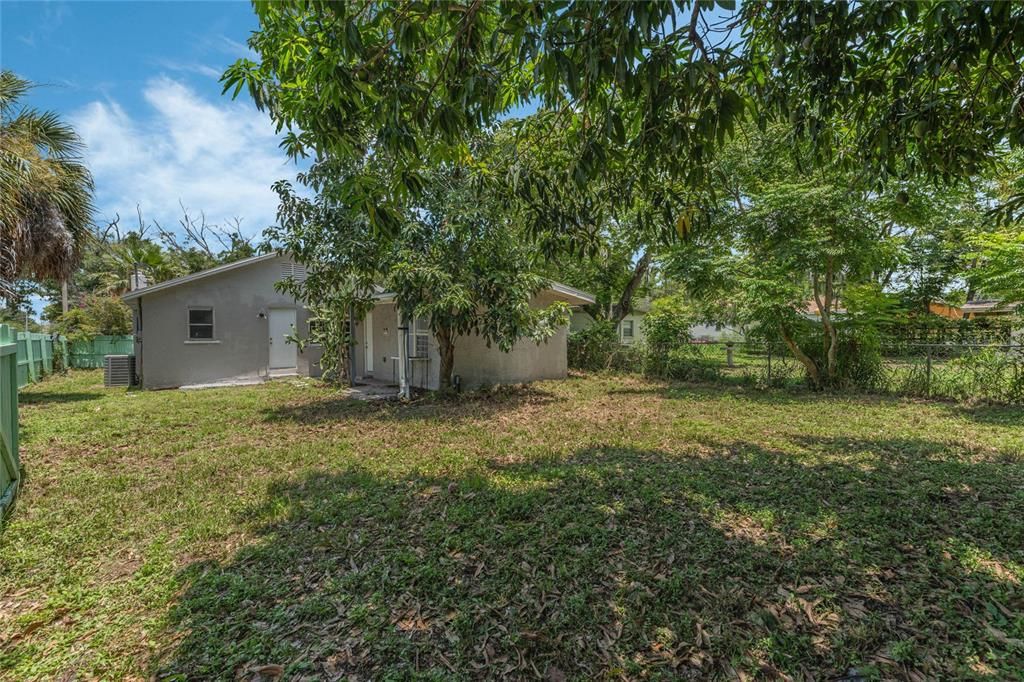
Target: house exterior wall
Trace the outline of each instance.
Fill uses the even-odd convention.
[[[460,337],[456,339],[454,373],[460,377],[463,390],[474,390],[483,386],[524,383],[538,380],[563,378],[567,376],[567,342],[569,325],[564,325],[550,338],[538,344],[530,339],[520,339],[508,353],[503,352],[496,346],[488,347],[483,337],[473,335]],[[546,290],[537,295],[531,302],[531,306],[537,308],[546,307],[558,299],[558,295]],[[439,379],[439,355],[437,361]]]
[[[166,388],[233,380],[257,380],[269,376],[269,315],[272,308],[295,308],[298,334],[308,335],[308,312],[301,303],[275,290],[274,284],[282,278],[282,266],[292,262],[284,256],[254,262],[155,291],[146,291],[127,301],[135,314],[137,370],[145,388]],[[454,373],[460,376],[463,388],[469,391],[484,385],[507,384],[567,376],[567,324],[546,342],[538,344],[528,339],[520,340],[508,354],[487,345],[482,337],[471,335],[457,338]],[[395,306],[388,301],[375,305],[371,321],[364,318],[355,324],[354,368],[356,378],[369,377],[390,382],[398,382],[397,360],[402,334]],[[410,385],[435,391],[440,386],[440,358],[433,334],[429,334],[426,357],[416,359],[412,329],[406,337],[410,360]],[[192,307],[213,308],[213,340],[189,340],[188,335],[188,310]],[[296,370],[299,375],[320,376],[320,348],[308,346],[305,352],[296,352]],[[536,296],[530,305],[543,308],[556,300],[574,300],[551,289]],[[366,367],[367,333],[372,336],[373,368]]]
[[[474,390],[482,386],[521,383],[544,379],[564,378],[567,373],[567,324],[547,341],[538,344],[528,339],[521,339],[507,354],[494,346],[489,348],[482,337],[474,335],[461,336],[456,339],[454,374],[460,376],[463,390]],[[394,360],[398,355],[400,335],[395,307],[391,304],[378,304],[373,311],[374,378],[397,382],[398,372]],[[432,334],[428,336],[428,352],[425,358],[415,359],[412,321],[408,320],[410,331],[407,338],[410,361],[410,386],[436,391],[440,386],[440,356],[436,340]],[[530,303],[535,307],[544,307],[559,299],[558,295],[551,292],[542,292]]]
[[[584,310],[574,310],[571,314],[569,331],[572,332],[582,331],[589,328],[594,324],[594,320],[592,316]]]
[[[454,374],[459,375],[463,390],[474,390],[483,386],[524,383],[537,380],[564,378],[567,374],[567,326],[563,326],[554,336],[539,344],[529,339],[520,339],[508,353],[503,352],[495,346],[488,348],[483,338],[478,336],[461,336],[456,343]]]
[[[356,368],[355,377],[360,378],[371,377],[375,379],[397,384],[398,380],[397,364],[399,332],[395,307],[392,303],[380,303],[374,307],[369,327],[365,318],[357,322],[356,331]],[[366,370],[366,332],[372,333],[373,343],[373,372]]]
[[[285,256],[254,263],[165,289],[143,294],[130,302],[137,319],[136,356],[144,388],[165,388],[226,380],[257,379],[266,375],[269,362],[269,336],[268,319],[260,319],[258,315],[276,307],[296,308],[296,326],[301,335],[308,332],[307,310],[292,298],[275,290],[273,284],[281,278],[281,262],[290,262]],[[192,306],[213,308],[215,338],[211,341],[188,341],[188,309]],[[303,353],[297,353],[297,372],[303,375],[319,376],[319,349],[311,346]]]

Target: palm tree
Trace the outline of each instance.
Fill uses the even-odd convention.
[[[92,289],[101,291],[109,295],[120,295],[129,290],[131,274],[138,271],[145,275],[150,283],[159,283],[188,273],[160,245],[133,232],[130,232],[118,242],[105,244],[94,265]]]
[[[13,281],[18,278],[67,280],[80,261],[83,245],[89,237],[92,212],[92,178],[82,159],[82,142],[76,132],[53,112],[41,112],[18,104],[32,84],[18,77],[9,69],[0,72],[0,297],[13,296]]]

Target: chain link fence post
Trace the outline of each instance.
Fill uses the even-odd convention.
[[[931,395],[932,360],[932,349],[929,344],[926,351],[926,397],[930,397]]]

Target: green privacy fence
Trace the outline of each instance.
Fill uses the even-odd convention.
[[[15,337],[17,348],[17,383],[18,387],[37,381],[54,370],[54,342],[51,335],[43,333],[21,332],[8,331]]]
[[[19,371],[18,352],[20,343],[17,334],[6,325],[0,325],[0,531],[2,531],[5,517],[13,506],[21,479],[21,471],[18,450],[18,377]]]
[[[43,333],[17,332],[8,329],[17,350],[16,376],[19,387],[39,380],[55,370],[55,356],[63,357],[65,366],[73,368],[103,368],[105,355],[134,355],[134,343],[132,335],[98,336],[90,340],[68,341],[64,338]]]
[[[74,368],[103,368],[105,355],[134,355],[134,340],[132,335],[122,335],[120,336],[97,336],[90,340],[66,342],[68,366]]]
[[[43,333],[17,332],[6,325],[0,325],[0,532],[3,527],[4,519],[12,507],[21,481],[21,472],[18,451],[18,389],[26,384],[37,381],[55,370],[55,355],[64,358],[67,366],[79,368],[103,368],[105,354],[134,354],[133,336],[99,336],[87,341],[68,342],[65,338]]]

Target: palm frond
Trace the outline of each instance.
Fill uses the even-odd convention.
[[[19,101],[27,92],[31,86],[30,82],[17,76],[14,72],[8,69],[3,69],[0,73],[0,113],[5,113]]]
[[[40,150],[43,155],[50,158],[75,159],[81,156],[84,146],[79,136],[71,126],[63,122],[55,112],[41,112],[27,107],[19,111],[17,115],[4,125],[5,133],[25,139]]]
[[[80,261],[83,249],[91,234],[93,180],[82,159],[83,143],[77,133],[56,114],[18,106],[18,101],[31,89],[31,84],[7,69],[0,73],[0,296],[11,296],[14,280],[19,277],[64,279],[70,276]]]

